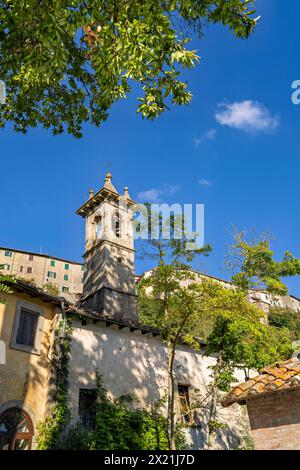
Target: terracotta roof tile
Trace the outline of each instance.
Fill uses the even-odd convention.
[[[244,403],[246,399],[260,394],[268,393],[292,387],[300,387],[300,361],[294,358],[284,361],[278,362],[262,369],[259,375],[243,383],[236,386],[227,394],[222,398],[221,402],[223,406],[229,406],[235,402]]]

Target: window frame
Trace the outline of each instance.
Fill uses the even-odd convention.
[[[11,337],[10,348],[13,349],[37,355],[40,355],[41,349],[41,345],[43,333],[44,321],[44,310],[41,306],[27,302],[28,301],[19,300],[17,303],[14,321],[12,333]],[[17,343],[17,338],[21,315],[21,310],[25,310],[37,316],[37,321],[34,342],[33,346],[28,345],[24,345]]]
[[[54,279],[56,279],[56,272],[54,271],[50,271],[50,269],[47,273],[47,278]]]
[[[68,271],[69,271],[70,267],[70,264],[69,263],[65,263],[64,269]]]
[[[55,263],[56,265],[55,260],[51,260],[50,263],[50,267],[55,267]]]
[[[84,410],[90,412],[90,417],[89,417],[91,425],[90,423],[90,426],[85,426],[87,425],[83,423],[83,417],[81,413],[81,402],[80,397],[81,393],[85,392],[87,397],[88,393],[94,394],[94,398],[93,403],[89,406],[91,407],[97,404],[98,398],[98,393],[97,388],[93,387],[85,387],[83,388],[79,388],[78,393],[78,421],[81,427],[86,431],[91,431],[95,429],[96,421],[96,412],[94,412],[94,416],[92,416],[92,410],[86,406],[86,410]],[[87,417],[87,413],[85,413],[85,418]],[[85,421],[87,421],[86,418]]]
[[[68,274],[64,274],[64,281],[68,282],[69,280],[69,275]]]
[[[178,397],[180,410],[180,417],[181,421],[184,425],[189,426],[193,424],[193,419],[191,407],[190,402],[190,385],[181,383],[178,383],[177,388]],[[184,389],[187,391],[184,395],[180,393],[180,388]]]
[[[25,450],[31,450],[32,446],[32,443],[34,435],[34,428],[32,420],[30,416],[24,409],[17,407],[12,407],[4,410],[0,415],[0,421],[7,415],[11,413],[17,413],[22,416],[28,425],[28,432],[12,432],[12,431],[5,433],[3,431],[3,436],[0,435],[0,451],[4,450],[3,449],[3,442],[5,439],[5,435],[6,433],[6,438],[9,442],[8,446],[9,446],[8,450],[15,450],[16,441],[21,440],[28,441],[28,449]]]
[[[13,254],[12,251],[6,250],[4,254],[5,257],[7,257],[11,258]]]

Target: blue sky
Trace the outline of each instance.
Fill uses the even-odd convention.
[[[136,112],[137,89],[127,100],[114,105],[107,122],[98,129],[86,125],[84,138],[78,141],[67,135],[56,137],[41,129],[29,131],[25,137],[7,129],[0,134],[0,148],[3,164],[1,200],[0,245],[47,253],[80,261],[84,244],[84,228],[82,219],[75,215],[75,210],[87,199],[89,188],[100,189],[109,161],[114,183],[121,191],[126,184],[133,198],[144,192],[165,202],[194,203],[205,203],[205,242],[213,244],[214,252],[195,267],[205,272],[225,278],[231,276],[224,268],[224,255],[231,240],[232,224],[244,230],[255,226],[258,232],[268,228],[275,238],[273,246],[279,258],[288,249],[300,258],[300,222],[298,214],[299,193],[298,184],[299,177],[300,107],[291,103],[291,83],[300,78],[299,59],[299,33],[300,1],[290,0],[289,7],[281,0],[257,0],[257,9],[262,18],[253,36],[247,41],[238,40],[222,27],[209,27],[201,40],[196,38],[192,45],[201,57],[201,62],[195,69],[184,74],[195,97],[189,107],[171,109],[154,122],[144,121]],[[291,293],[300,296],[299,278],[289,281]],[[150,265],[137,259],[135,270],[139,273]]]

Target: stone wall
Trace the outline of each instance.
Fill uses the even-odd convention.
[[[96,369],[100,372],[105,387],[111,396],[116,397],[130,394],[134,399],[134,406],[148,408],[155,402],[165,396],[167,389],[167,379],[166,370],[167,358],[165,345],[158,338],[154,338],[149,334],[144,335],[140,332],[130,332],[129,328],[118,329],[118,325],[105,327],[103,323],[81,325],[79,321],[73,320],[73,335],[70,368],[70,399],[74,423],[78,418],[79,388],[96,388]],[[197,351],[184,347],[180,347],[176,355],[175,370],[177,384],[189,385],[191,399],[195,396],[206,396],[211,372],[209,368],[215,361],[213,357],[206,357],[203,351]],[[239,447],[247,425],[243,409],[237,405],[229,408],[220,408],[218,418],[222,422],[227,424],[227,428],[217,434],[215,440],[215,447],[223,449],[234,449]],[[197,449],[205,448],[207,433],[207,422],[208,410],[203,408],[194,415],[196,426],[187,430],[188,439],[191,447]],[[237,374],[237,380],[244,380],[243,374]],[[176,413],[179,414],[179,404],[177,399]]]
[[[247,405],[251,428],[254,441],[255,449],[260,450],[300,450],[300,390],[295,389],[279,392],[275,392],[269,395],[256,397],[248,401]]]

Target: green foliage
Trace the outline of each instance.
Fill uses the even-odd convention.
[[[233,257],[233,261],[240,270],[231,278],[234,284],[245,291],[257,287],[262,288],[271,293],[281,295],[287,295],[288,291],[287,287],[282,280],[282,278],[298,275],[300,274],[300,260],[296,258],[289,252],[285,252],[283,259],[279,261],[274,260],[274,252],[271,248],[271,243],[269,238],[265,235],[259,240],[249,242],[245,240],[245,234],[241,232],[236,234],[235,238],[235,242],[231,249]]]
[[[102,384],[101,377],[97,374],[98,395],[98,399],[94,406],[94,410],[96,418],[95,430],[86,432],[79,424],[69,429],[65,436],[59,442],[58,448],[70,450],[74,449],[87,450],[168,450],[168,443],[166,429],[166,419],[154,409],[152,413],[144,409],[134,409],[130,408],[130,403],[133,399],[129,396],[114,399],[110,398]],[[184,436],[181,430],[177,427],[176,434],[176,440],[178,449],[182,449],[185,444]]]
[[[107,117],[112,104],[128,95],[134,81],[142,86],[143,93],[139,100],[138,112],[148,119],[153,119],[170,106],[188,104],[192,98],[185,82],[179,79],[183,68],[191,68],[199,59],[195,51],[187,48],[193,29],[201,34],[203,24],[219,23],[227,27],[239,38],[247,38],[256,25],[253,8],[254,0],[144,0],[105,1],[101,0],[54,0],[50,2],[31,0],[0,1],[0,79],[6,83],[6,105],[0,107],[0,127],[4,127],[8,122],[13,122],[15,130],[23,133],[39,124],[57,134],[67,131],[76,137],[81,137],[82,123],[89,121],[98,127]],[[178,25],[177,32],[174,24]]]
[[[300,340],[300,313],[293,310],[289,308],[275,307],[271,307],[268,316],[269,324],[274,327],[281,329],[287,329],[291,335],[293,340]]]
[[[54,346],[57,350],[59,358],[57,369],[56,403],[52,409],[50,415],[46,417],[45,421],[38,423],[37,428],[38,432],[37,441],[37,446],[38,450],[42,450],[55,449],[58,445],[61,435],[67,424],[70,416],[70,412],[68,402],[68,391],[69,359],[71,346],[72,324],[70,318],[66,318],[58,324]]]
[[[1,299],[1,294],[12,294],[13,292],[10,286],[11,283],[12,285],[15,281],[15,278],[12,276],[8,275],[4,275],[0,273],[0,303],[5,303],[5,301],[2,297]]]
[[[60,290],[59,292],[59,288],[55,285],[49,282],[43,286],[43,290],[49,294],[53,296],[59,296]]]
[[[291,336],[287,330],[280,330],[262,323],[259,316],[261,312],[257,311],[257,316],[238,314],[230,317],[226,316],[218,316],[211,332],[207,339],[207,349],[206,354],[210,354],[217,353],[220,359],[219,365],[213,366],[212,370],[217,373],[216,383],[219,390],[226,392],[230,390],[232,382],[235,381],[234,374],[234,369],[251,369],[258,370],[278,360],[288,359],[293,352]],[[249,306],[254,311],[255,307]]]

